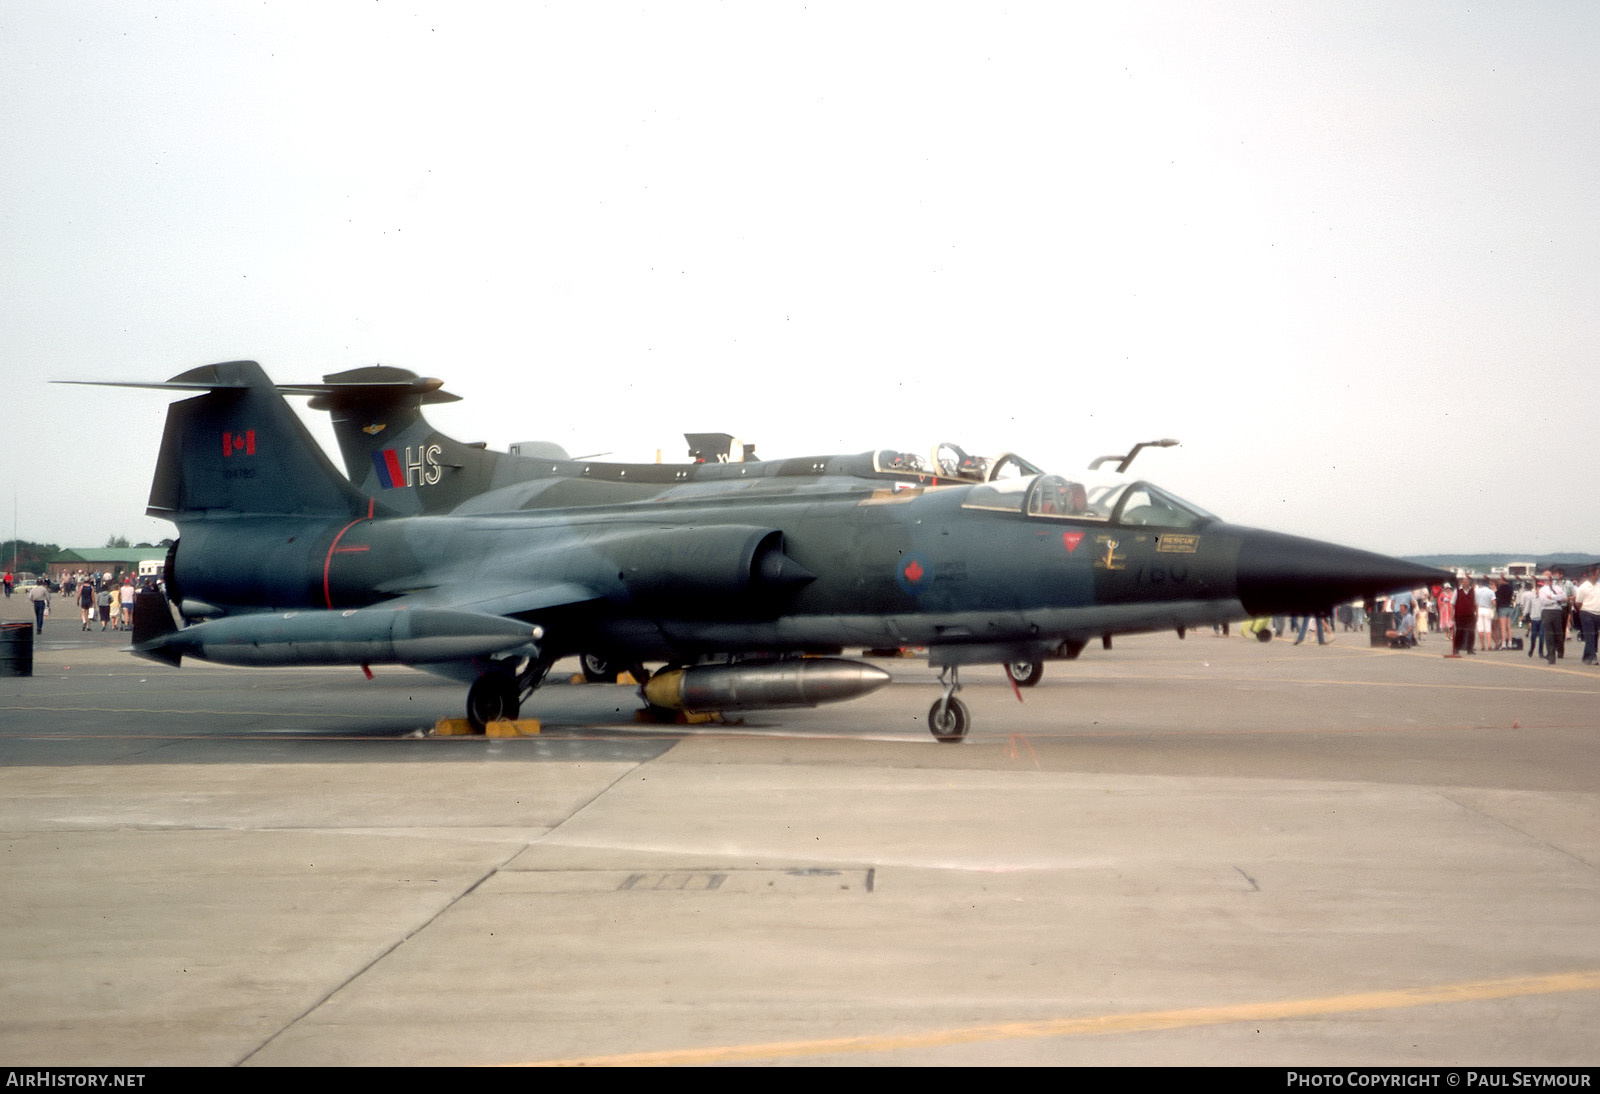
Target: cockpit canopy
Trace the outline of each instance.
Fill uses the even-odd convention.
[[[914,452],[895,449],[880,449],[873,452],[873,470],[879,474],[934,475],[934,471],[926,458]]]
[[[959,446],[949,442],[938,444],[929,458],[913,451],[897,449],[880,449],[873,452],[873,470],[878,474],[918,476],[977,483],[1040,474],[1042,469],[1014,453],[1008,452],[993,458],[968,453]]]
[[[1145,481],[1120,481],[1088,485],[1053,474],[1040,474],[1021,478],[996,480],[971,488],[962,507],[1020,513],[1027,516],[1170,529],[1189,529],[1217,520],[1216,516]]]

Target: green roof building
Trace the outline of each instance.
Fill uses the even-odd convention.
[[[166,554],[165,547],[126,547],[122,548],[70,549],[62,551],[48,562],[49,578],[58,583],[67,577],[81,573],[101,575],[109,573],[117,580],[127,574],[159,573]]]

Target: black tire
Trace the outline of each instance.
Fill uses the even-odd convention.
[[[1042,677],[1043,669],[1042,662],[1034,661],[1014,661],[1006,663],[1004,667],[1007,675],[1013,683],[1020,687],[1031,687],[1037,684]]]
[[[967,709],[960,700],[952,697],[948,701],[941,699],[935,702],[930,709],[928,717],[929,730],[936,739],[942,743],[960,743],[967,734],[970,719]]]
[[[610,660],[602,656],[590,653],[580,654],[580,662],[585,679],[590,683],[616,683],[618,674],[617,669]]]
[[[475,732],[484,733],[488,723],[499,720],[516,720],[520,711],[516,685],[513,677],[501,675],[486,675],[479,678],[470,688],[467,699],[467,719]]]
[[[1270,627],[1263,627],[1257,630],[1256,635],[1258,641],[1264,643],[1272,641],[1273,634]]]

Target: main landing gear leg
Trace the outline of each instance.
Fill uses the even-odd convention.
[[[516,676],[517,702],[518,708],[530,698],[533,693],[542,683],[551,668],[551,662],[540,658],[530,658],[525,666]]]
[[[970,719],[967,706],[954,696],[961,687],[959,680],[959,666],[952,665],[941,669],[939,680],[944,689],[943,694],[930,708],[928,721],[930,732],[941,743],[957,743],[963,740],[967,733]]]
[[[488,723],[500,720],[516,720],[520,713],[520,708],[542,681],[550,666],[548,662],[537,658],[529,658],[525,667],[518,671],[510,667],[492,669],[481,676],[472,684],[467,697],[467,719],[475,733],[484,733]]]

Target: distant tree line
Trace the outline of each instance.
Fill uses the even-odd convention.
[[[62,551],[58,544],[48,544],[17,540],[0,541],[0,569],[10,570],[14,568],[18,572],[42,573],[46,571],[46,563]]]
[[[1449,569],[1462,568],[1478,573],[1484,573],[1512,562],[1533,561],[1542,569],[1558,564],[1570,567],[1585,565],[1595,560],[1595,555],[1571,552],[1558,552],[1550,553],[1527,552],[1518,554],[1496,553],[1470,554],[1438,554],[1406,556],[1406,560],[1426,565]]]

